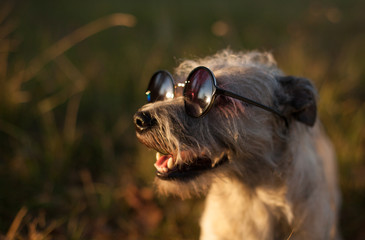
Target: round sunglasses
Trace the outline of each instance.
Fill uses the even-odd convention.
[[[160,70],[153,75],[149,83],[146,93],[148,102],[162,101],[168,99],[173,99],[176,91],[176,87],[184,87],[183,93],[184,99],[185,111],[189,116],[198,118],[203,116],[208,113],[218,95],[222,95],[234,98],[258,107],[273,113],[277,115],[285,121],[286,126],[288,126],[288,122],[285,116],[276,110],[272,108],[229,91],[218,87],[215,76],[211,70],[204,66],[200,66],[192,70],[184,84],[180,84],[176,85],[172,76],[170,73],[164,70]]]

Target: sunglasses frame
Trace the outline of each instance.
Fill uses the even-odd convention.
[[[267,111],[271,112],[277,115],[284,120],[286,127],[290,126],[289,125],[287,118],[278,111],[272,108],[262,104],[255,101],[239,95],[227,90],[221,88],[217,86],[217,81],[215,76],[213,72],[208,68],[204,66],[198,66],[191,71],[186,80],[183,92],[184,100],[184,104],[185,110],[186,112],[186,104],[185,96],[186,84],[187,84],[194,73],[199,70],[202,69],[206,71],[210,74],[212,81],[212,87],[213,89],[211,99],[207,108],[198,116],[196,116],[188,114],[190,116],[196,118],[202,117],[207,114],[212,107],[215,100],[218,95],[222,95],[234,98],[247,103],[263,109]],[[168,71],[164,70],[160,70],[160,71],[155,72],[151,79],[159,73],[162,72],[167,73],[174,87],[173,92],[175,98],[176,85],[174,80],[172,76]],[[148,91],[147,89],[146,94]]]
[[[165,70],[159,70],[155,72],[150,79],[147,89],[145,92],[145,93],[147,96],[147,101],[149,102],[153,102],[157,101],[155,100],[153,101],[148,100],[149,96],[149,94],[152,92],[149,89],[151,82],[151,80],[155,78],[158,74],[163,73],[167,74],[171,82],[173,87],[173,91],[172,93],[173,95],[171,99],[173,99],[175,96],[176,85],[174,79],[172,75],[169,71]],[[162,99],[163,102],[163,100],[165,100],[166,99]],[[158,101],[161,101],[161,100],[157,100]]]

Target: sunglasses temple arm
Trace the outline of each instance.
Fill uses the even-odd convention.
[[[273,113],[277,115],[282,118],[285,122],[285,124],[287,127],[289,126],[287,118],[284,116],[279,112],[271,108],[259,103],[249,99],[241,96],[229,91],[223,89],[217,88],[216,89],[216,94],[219,94],[231,97],[242,101],[250,104],[256,106]]]

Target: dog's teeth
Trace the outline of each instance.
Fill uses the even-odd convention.
[[[164,173],[168,172],[168,168],[164,168],[166,167],[162,168],[162,169]]]
[[[158,164],[154,164],[154,165],[157,170],[158,171],[162,173],[167,172],[168,169],[157,165]]]
[[[172,157],[171,157],[168,159],[167,166],[170,170],[171,169],[174,167],[174,162]]]
[[[158,151],[156,154],[156,160],[158,160],[161,156],[161,155]]]

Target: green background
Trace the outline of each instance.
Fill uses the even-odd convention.
[[[137,142],[132,121],[133,113],[145,103],[144,90],[152,73],[158,69],[172,70],[183,59],[207,56],[227,47],[237,51],[254,49],[272,52],[282,70],[291,75],[304,76],[313,80],[319,91],[319,114],[337,152],[343,201],[340,226],[344,239],[365,239],[365,163],[364,158],[365,124],[365,2],[361,0],[311,1],[268,0],[246,1],[149,1],[145,0],[125,1],[74,1],[74,0],[0,1],[0,240],[6,236],[15,239],[197,239],[199,234],[199,218],[203,205],[203,199],[182,200],[156,195],[153,189],[154,167],[154,153]],[[106,30],[94,32],[79,42],[74,38],[76,30],[96,20]],[[116,17],[129,26],[108,27],[102,19],[114,13],[127,13]],[[64,43],[70,47],[55,53]]]

